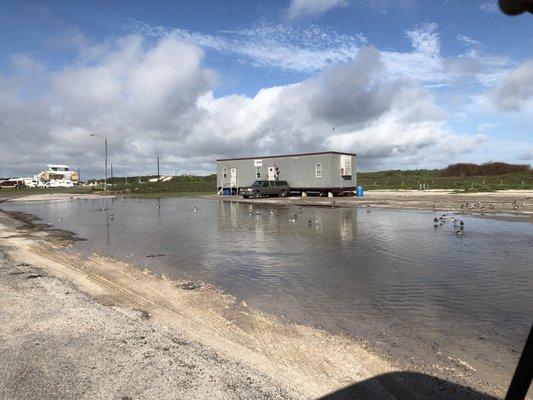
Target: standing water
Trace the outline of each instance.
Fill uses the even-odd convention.
[[[512,374],[533,317],[533,224],[464,217],[465,235],[457,236],[451,222],[437,228],[433,226],[434,212],[355,208],[277,207],[265,205],[183,198],[143,199],[128,198],[84,201],[2,204],[2,209],[29,212],[59,228],[71,230],[87,240],[75,243],[75,250],[85,255],[93,253],[109,256],[176,277],[206,281],[244,300],[253,307],[294,321],[364,338],[394,359],[431,364],[437,362],[440,354],[465,361],[476,369],[484,379],[505,385]]]

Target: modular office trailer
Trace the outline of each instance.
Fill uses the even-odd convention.
[[[239,188],[249,186],[256,180],[280,180],[287,181],[292,191],[303,192],[331,192],[335,194],[355,190],[356,182],[356,154],[335,152],[323,152],[259,157],[222,159],[217,160],[217,186],[220,194],[225,190],[233,194],[239,194]]]

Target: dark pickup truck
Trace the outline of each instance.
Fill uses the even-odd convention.
[[[249,187],[243,188],[241,192],[244,199],[250,197],[257,198],[263,196],[276,196],[285,197],[289,194],[290,190],[287,181],[275,180],[257,180]]]

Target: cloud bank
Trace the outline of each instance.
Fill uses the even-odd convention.
[[[197,45],[185,40],[178,34],[169,34],[152,42],[136,34],[81,48],[75,61],[65,68],[50,69],[26,56],[13,57],[14,75],[0,77],[0,136],[3,140],[0,152],[3,168],[1,175],[27,174],[39,170],[46,162],[65,162],[82,169],[82,176],[98,174],[100,170],[102,145],[88,134],[92,132],[109,136],[110,158],[116,174],[146,174],[153,171],[155,154],[161,155],[163,170],[172,171],[206,173],[214,171],[214,160],[220,157],[325,150],[355,152],[360,155],[360,166],[369,168],[427,166],[445,163],[455,156],[471,150],[487,139],[481,134],[470,136],[457,135],[446,127],[446,113],[438,106],[430,91],[418,80],[388,73],[389,55],[371,47],[360,47],[352,61],[327,66],[319,73],[292,85],[264,88],[253,96],[238,94],[215,97],[213,91],[219,78],[216,72],[204,66],[204,51]],[[421,57],[439,59],[438,47],[430,27],[410,34]],[[40,90],[34,93],[37,84]]]

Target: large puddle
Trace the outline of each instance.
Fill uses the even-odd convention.
[[[466,361],[477,369],[484,370],[484,378],[505,381],[512,373],[533,318],[533,224],[460,217],[465,223],[465,234],[457,237],[452,221],[434,229],[433,218],[439,215],[429,211],[409,211],[357,208],[279,207],[184,198],[140,199],[120,199],[26,203],[3,203],[1,209],[30,212],[56,227],[74,231],[88,241],[75,243],[75,250],[86,255],[93,252],[132,262],[155,272],[209,282],[245,300],[250,305],[293,321],[322,327],[327,330],[364,337],[394,357],[430,360],[441,352]]]

